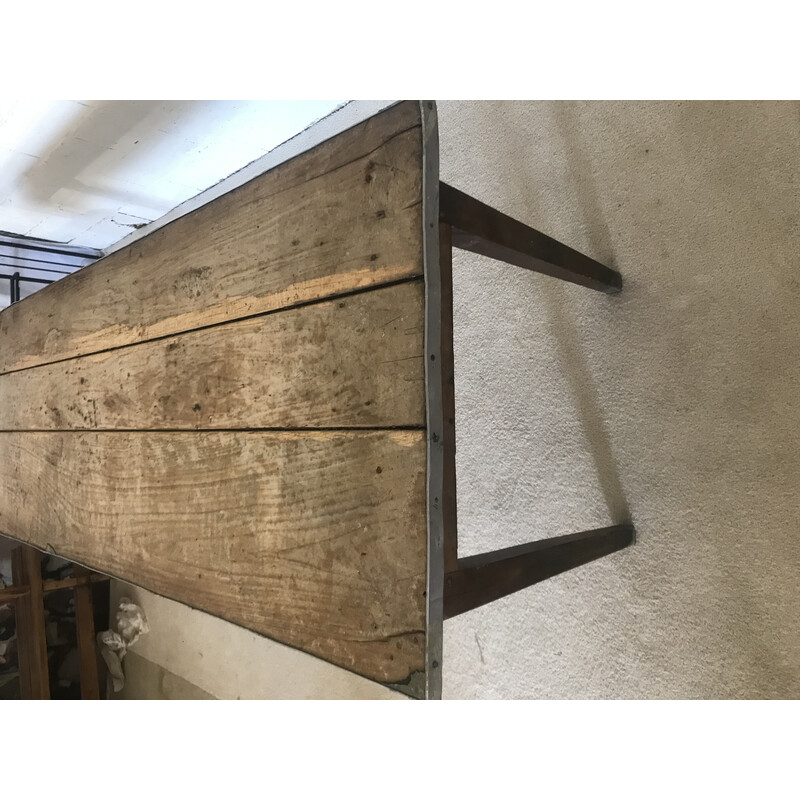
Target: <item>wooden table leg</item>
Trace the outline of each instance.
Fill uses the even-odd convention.
[[[441,349],[452,359],[452,247],[459,248],[603,292],[616,293],[622,289],[622,277],[618,272],[440,181],[439,233],[442,305],[442,328],[451,331],[447,342],[443,334]],[[452,529],[446,532],[444,544],[444,619],[450,618],[632,544],[635,537],[634,525],[624,524],[545,540],[462,559],[457,558],[457,543],[455,505],[455,435],[445,461],[444,500],[452,501]],[[454,417],[452,385],[449,396],[443,391],[446,416]]]
[[[33,547],[24,545],[12,551],[12,576],[15,585],[26,585],[29,589],[27,596],[19,599],[15,604],[18,649],[20,670],[20,691],[22,699],[50,699],[49,674],[44,614],[44,600],[41,570],[41,553]]]
[[[622,279],[619,273],[552,238],[444,183],[440,183],[440,221],[452,226],[452,245],[458,248],[607,293],[618,293],[622,286]]]
[[[446,573],[456,568],[457,562],[457,511],[456,488],[455,437],[454,364],[453,343],[453,293],[452,270],[452,232],[449,224],[439,223],[441,315],[440,340],[440,357],[442,361],[442,402],[443,424],[442,435],[443,457],[442,502],[444,524],[443,537],[443,552],[444,568]]]
[[[445,574],[444,599],[444,619],[450,618],[621,549],[633,543],[635,536],[634,525],[624,524],[539,541],[458,560],[458,568]]]
[[[80,675],[81,697],[85,700],[100,700],[100,691],[98,675],[92,596],[92,584],[88,581],[92,573],[84,567],[75,564],[75,579],[86,578],[86,582],[81,583],[74,588],[75,594],[75,603],[77,636],[80,661]]]

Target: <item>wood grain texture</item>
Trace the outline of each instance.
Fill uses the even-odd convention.
[[[426,444],[424,431],[332,431],[324,432],[52,432],[0,433],[0,532],[207,611],[380,681],[398,683],[424,669],[427,529],[425,511]]]
[[[421,117],[418,103],[401,103],[0,313],[0,532],[210,613],[412,694],[424,693],[427,559],[426,439]],[[78,586],[85,605],[92,587]]]
[[[423,285],[420,280],[123,348],[0,376],[0,430],[145,429],[348,427],[422,427],[425,423],[423,344],[424,308]]]
[[[419,105],[411,102],[399,104],[257,178],[125,248],[0,312],[0,373],[130,344],[422,274],[422,228],[421,224],[422,152]]]

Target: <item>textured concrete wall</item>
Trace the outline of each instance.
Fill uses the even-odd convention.
[[[611,297],[458,252],[455,263],[455,331],[460,550],[463,555],[633,519],[640,537],[634,547],[445,623],[444,696],[454,698],[800,698],[800,499],[800,227],[800,105],[786,103],[439,103],[442,179],[621,271],[626,284],[622,295]]]

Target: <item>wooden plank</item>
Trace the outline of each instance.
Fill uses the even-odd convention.
[[[78,580],[84,579],[84,582],[75,586],[75,606],[77,638],[80,661],[80,679],[81,697],[85,700],[100,700],[100,688],[99,684],[92,597],[92,588],[88,580],[91,576],[91,572],[78,565],[74,565],[75,575]]]
[[[108,576],[92,573],[90,573],[79,578],[74,577],[57,580],[53,579],[43,581],[43,589],[44,593],[61,590],[67,588],[73,588],[78,586],[104,582],[109,580]]]
[[[0,313],[0,373],[143,341],[422,274],[422,227],[421,223],[422,151],[419,104],[402,103],[280,166],[127,247],[71,275]]]
[[[26,585],[13,585],[0,589],[0,604],[3,604],[27,597],[30,591],[29,587]]]
[[[103,353],[0,376],[0,430],[141,429],[351,427],[422,427],[425,423],[423,344],[424,301],[422,280],[407,283]]]
[[[58,554],[224,618],[379,681],[395,683],[414,679],[424,668],[427,529],[426,520],[426,444],[424,430],[379,431],[271,432],[56,432],[0,433],[0,532],[54,550]]]

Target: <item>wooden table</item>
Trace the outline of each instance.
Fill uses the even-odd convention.
[[[442,620],[625,546],[633,540],[633,526],[619,525],[469,558],[457,558],[452,331],[451,247],[463,248],[607,293],[621,290],[618,273],[439,182],[437,117],[434,103],[401,102],[297,154],[263,174],[0,313],[0,532],[239,624],[419,698],[441,696]]]

